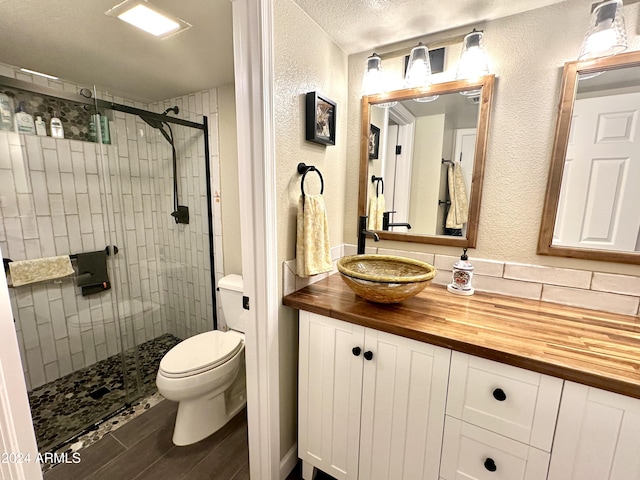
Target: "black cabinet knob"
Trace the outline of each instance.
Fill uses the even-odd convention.
[[[372,360],[373,356],[373,352],[370,351],[366,351],[364,354],[364,358],[367,360]]]
[[[357,346],[352,349],[353,356],[359,356],[361,352],[361,348]]]
[[[495,472],[497,469],[497,467],[494,460],[491,458],[487,458],[484,463],[484,467],[487,468],[485,469],[491,472]]]
[[[506,393],[501,389],[499,387],[492,392],[493,397],[498,401],[505,401],[507,397]]]

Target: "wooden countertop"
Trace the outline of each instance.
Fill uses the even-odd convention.
[[[489,359],[633,397],[640,398],[640,317],[614,314],[538,301],[478,292],[472,296],[451,295],[444,287],[432,284],[417,296],[395,305],[386,305],[371,303],[355,295],[344,283],[338,273],[285,297],[282,302],[288,306]]]

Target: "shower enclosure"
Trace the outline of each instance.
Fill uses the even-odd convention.
[[[10,296],[39,449],[50,452],[136,400],[155,391],[155,376],[161,356],[181,339],[216,328],[214,244],[208,121],[189,96],[154,104],[141,104],[78,88],[79,94],[44,86],[17,78],[1,77],[0,92],[25,105],[28,113],[42,116],[48,124],[54,109],[62,118],[66,138],[60,139],[0,130],[0,247],[5,258],[13,261],[97,252],[107,265],[108,278],[95,289],[80,288],[78,276],[10,288]]]

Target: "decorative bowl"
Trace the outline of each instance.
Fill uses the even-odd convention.
[[[342,257],[337,263],[337,267],[345,283],[358,295],[370,301],[378,303],[397,303],[407,299],[417,294],[427,287],[436,274],[435,267],[425,262],[403,257],[385,255],[366,254]]]

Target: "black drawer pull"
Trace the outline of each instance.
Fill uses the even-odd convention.
[[[367,360],[372,360],[373,356],[373,352],[371,351],[366,351],[364,354],[364,358]]]
[[[507,396],[505,392],[502,389],[498,388],[491,393],[496,400],[501,402],[506,400]]]
[[[353,356],[359,356],[361,352],[361,348],[357,346],[352,349]]]
[[[484,467],[487,468],[485,469],[491,472],[495,472],[497,469],[497,467],[494,460],[491,458],[487,458],[484,463]]]

